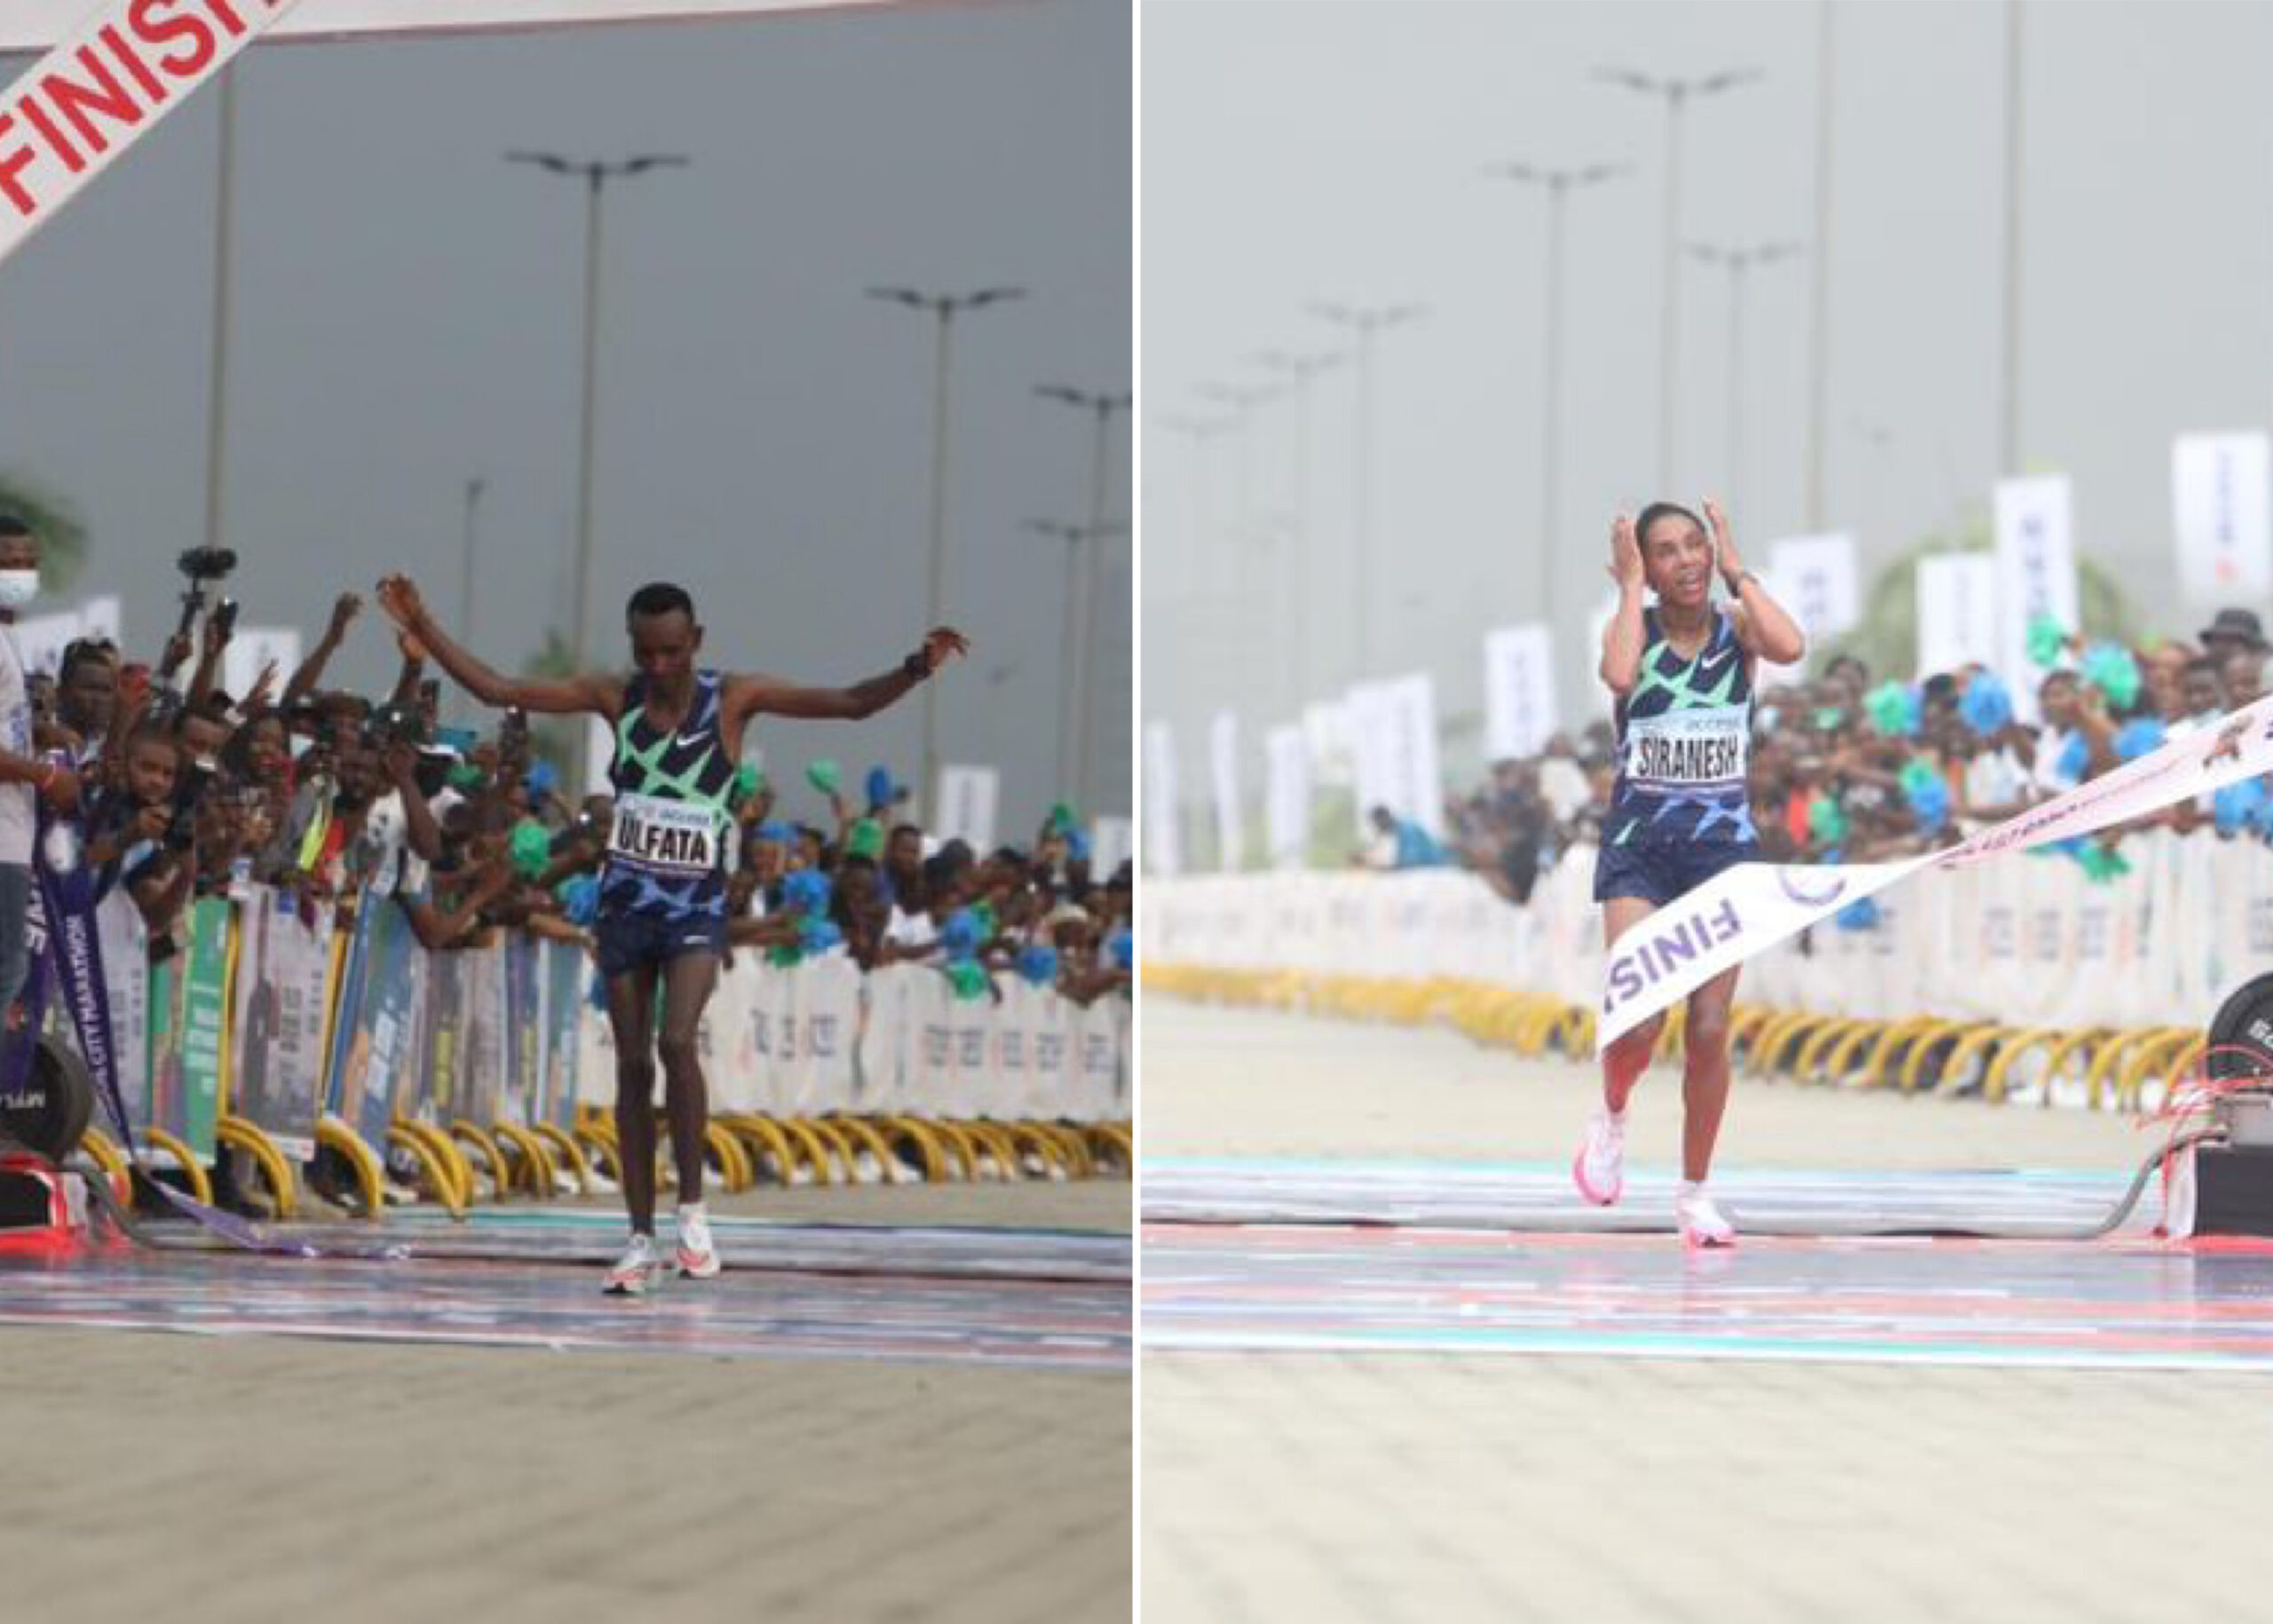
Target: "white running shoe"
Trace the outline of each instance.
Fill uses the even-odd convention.
[[[1691,1248],[1729,1248],[1736,1244],[1736,1231],[1702,1185],[1683,1184],[1675,1202],[1676,1222],[1685,1246]]]
[[[1602,1207],[1615,1204],[1623,1192],[1624,1117],[1612,1115],[1605,1107],[1597,1105],[1588,1119],[1585,1139],[1573,1162],[1572,1173],[1577,1190],[1587,1201]]]
[[[715,1249],[705,1207],[701,1204],[682,1205],[677,1208],[676,1260],[680,1279],[707,1279],[717,1276],[721,1266]]]
[[[608,1272],[604,1288],[605,1295],[638,1297],[647,1291],[660,1266],[653,1236],[634,1232],[624,1253]]]

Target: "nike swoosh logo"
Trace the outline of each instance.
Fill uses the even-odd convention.
[[[1724,649],[1720,654],[1699,661],[1699,669],[1700,675],[1730,658],[1735,651],[1731,649]]]

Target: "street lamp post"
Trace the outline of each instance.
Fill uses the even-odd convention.
[[[1729,346],[1728,461],[1727,474],[1730,509],[1740,515],[1744,511],[1743,361],[1744,351],[1744,312],[1746,273],[1751,267],[1793,257],[1800,251],[1796,243],[1778,242],[1737,248],[1696,243],[1689,245],[1689,252],[1702,262],[1723,265],[1730,273],[1730,319]]]
[[[952,332],[955,314],[1025,296],[1022,287],[993,287],[962,295],[939,295],[907,288],[869,288],[868,297],[931,314],[935,320],[935,368],[926,630],[941,624],[944,617],[946,487],[948,460]],[[936,684],[925,684],[923,693],[921,797],[924,818],[929,820],[937,808],[939,761]]]
[[[1754,69],[1728,70],[1688,79],[1667,79],[1625,68],[1602,68],[1594,75],[1599,80],[1662,99],[1667,105],[1665,218],[1659,341],[1661,367],[1659,439],[1659,482],[1661,492],[1674,490],[1678,338],[1677,266],[1680,242],[1680,167],[1683,115],[1691,98],[1714,95],[1761,77]]]
[[[471,634],[473,624],[474,569],[479,506],[486,489],[486,480],[479,477],[467,479],[463,490],[463,519],[459,605],[459,622]],[[462,693],[457,708],[462,716],[469,711],[472,703],[471,697]]]
[[[1375,561],[1374,533],[1375,471],[1374,467],[1374,341],[1381,332],[1415,321],[1425,312],[1420,305],[1351,306],[1336,304],[1312,305],[1313,314],[1354,333],[1358,377],[1357,518],[1353,577],[1359,598],[1354,617],[1354,676],[1366,677],[1373,658],[1373,570]]]
[[[1097,647],[1098,561],[1093,551],[1085,562],[1072,623],[1075,632],[1071,651],[1074,661],[1071,760],[1061,763],[1061,790],[1073,796],[1077,805],[1086,811],[1092,805],[1093,693],[1089,669]],[[1105,535],[1111,424],[1114,414],[1127,411],[1134,402],[1131,393],[1089,393],[1062,384],[1038,385],[1036,394],[1088,412],[1095,418],[1089,530],[1094,538]],[[1063,774],[1070,769],[1072,780],[1063,782]]]
[[[1544,168],[1525,163],[1494,165],[1487,173],[1545,187],[1548,204],[1544,313],[1544,401],[1542,408],[1542,448],[1540,481],[1541,502],[1540,534],[1540,617],[1551,625],[1556,620],[1554,584],[1559,519],[1559,454],[1561,400],[1563,243],[1567,195],[1572,191],[1604,182],[1625,171],[1625,165],[1598,163],[1573,168]]]
[[[507,162],[532,165],[553,175],[580,178],[586,187],[586,211],[582,371],[580,426],[576,558],[569,644],[574,670],[583,672],[588,660],[589,610],[593,542],[593,499],[597,395],[597,353],[601,294],[603,199],[607,181],[635,177],[658,169],[687,167],[693,161],[682,154],[645,154],[621,160],[575,160],[547,152],[513,151],[503,154]],[[584,782],[588,730],[576,734],[574,784]]]
[[[1294,445],[1288,590],[1292,606],[1292,630],[1288,651],[1288,664],[1298,709],[1310,693],[1306,554],[1310,543],[1309,499],[1310,384],[1313,378],[1340,364],[1345,357],[1337,351],[1299,355],[1271,350],[1256,356],[1257,363],[1286,378],[1294,409]]]
[[[1089,687],[1084,675],[1089,654],[1087,638],[1092,615],[1083,593],[1094,578],[1095,566],[1084,571],[1081,543],[1101,541],[1108,535],[1125,534],[1125,527],[1084,526],[1029,519],[1026,527],[1035,534],[1066,543],[1065,619],[1061,624],[1057,787],[1058,795],[1073,796],[1078,806],[1089,805],[1073,789],[1081,780]]]

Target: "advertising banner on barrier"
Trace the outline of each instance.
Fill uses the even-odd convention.
[[[1300,867],[1307,852],[1311,818],[1307,741],[1301,726],[1272,728],[1265,736],[1266,795],[1266,834],[1270,860],[1275,867]]]
[[[1146,873],[1164,876],[1175,876],[1183,867],[1178,824],[1178,792],[1173,733],[1168,724],[1158,721],[1147,724],[1144,730],[1143,782],[1144,823],[1141,836],[1143,865]]]
[[[1917,674],[1921,677],[1955,670],[1974,661],[1995,669],[2001,655],[1998,640],[1997,568],[1994,556],[1984,551],[1923,556],[1915,565]]]
[[[297,12],[278,22],[270,33],[278,41],[569,28],[593,26],[731,20],[802,11],[883,4],[886,0],[305,0]],[[0,15],[0,51],[25,51],[50,48],[88,13],[88,0],[11,0]],[[154,14],[169,8],[159,0],[146,0],[135,9]],[[214,0],[204,0],[201,9],[213,16],[227,9]],[[253,10],[257,0],[242,0],[237,10]],[[154,34],[163,19],[149,25]]]
[[[287,1154],[305,1159],[313,1155],[319,1103],[325,1092],[322,1070],[332,918],[328,907],[304,918],[289,894],[256,887],[239,906],[234,1038],[230,1067],[229,1111],[259,1126]]]
[[[1226,872],[1240,869],[1245,864],[1239,763],[1239,727],[1236,715],[1228,710],[1217,712],[1211,721],[1209,734],[1210,776],[1216,840],[1216,868]]]
[[[2183,434],[2174,441],[2172,495],[2181,588],[2190,600],[2211,608],[2261,599],[2273,591],[2273,444],[2263,432]]]
[[[1999,672],[2011,690],[2015,710],[2023,722],[2036,718],[2036,690],[2040,673],[2027,655],[2027,627],[2039,616],[2048,616],[2068,633],[2079,630],[2079,585],[2074,557],[2071,483],[2064,474],[1999,480],[1995,492],[1995,508]]]
[[[1557,727],[1552,629],[1541,622],[1489,630],[1485,638],[1485,682],[1487,757],[1493,760],[1535,756]]]
[[[1660,909],[1612,947],[1605,958],[1597,1021],[1597,1046],[1606,1045],[1733,964],[1924,867],[1963,868],[2000,853],[2027,850],[2101,831],[2273,769],[2273,695],[2228,717],[2216,727],[2190,734],[1944,850],[1892,863],[1861,865],[1738,865]]]
[[[424,973],[424,955],[403,909],[389,899],[367,893],[360,908],[335,1022],[329,1108],[372,1146],[384,1145],[396,1111],[399,1090],[405,1097],[413,1090],[402,1085],[416,1071],[415,1041],[418,1034],[418,1008]]]
[[[497,1120],[527,1127],[538,1121],[543,1026],[542,1005],[541,944],[538,939],[517,932],[507,937],[501,948],[504,1007],[503,1086]]]

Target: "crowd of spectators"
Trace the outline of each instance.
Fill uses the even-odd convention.
[[[348,592],[297,670],[266,669],[240,695],[219,685],[235,612],[226,598],[189,614],[154,665],[131,660],[107,640],[72,643],[53,675],[31,679],[35,748],[53,768],[41,779],[44,801],[75,819],[105,886],[125,886],[147,923],[154,960],[178,952],[184,910],[192,899],[252,882],[291,893],[305,915],[371,900],[404,909],[424,947],[439,952],[480,943],[508,926],[591,946],[589,931],[613,808],[607,796],[572,796],[519,712],[505,712],[487,730],[443,725],[441,688],[415,638],[397,633],[400,667],[391,690],[375,696],[326,685],[326,671],[360,620],[360,598]],[[938,967],[962,997],[999,996],[996,978],[1013,974],[1086,1002],[1130,985],[1131,865],[1097,876],[1073,808],[1055,805],[1031,843],[978,852],[961,839],[938,839],[905,817],[909,791],[881,766],[850,796],[825,761],[797,787],[775,783],[748,764],[736,782],[729,955],[762,954],[776,963],[842,954],[866,969],[909,961]]]
[[[2020,721],[2006,683],[1977,663],[1913,681],[1876,678],[1860,658],[1841,654],[1805,680],[1764,683],[1755,703],[1748,774],[1752,817],[1767,861],[1876,861],[1942,847],[2216,720],[2264,695],[2269,645],[2254,612],[2226,608],[2191,641],[2167,639],[2136,647],[2075,637],[2046,620],[2029,628],[2038,721]],[[1428,851],[1392,817],[1359,860],[1381,867],[1453,861],[1473,868],[1510,901],[1527,901],[1539,877],[1564,852],[1596,845],[1617,766],[1610,722],[1553,736],[1538,757],[1495,762],[1487,784],[1446,802],[1446,840]],[[2253,779],[2062,849],[2096,881],[2128,871],[2119,848],[2126,835],[2147,828],[2273,841],[2273,794]]]

